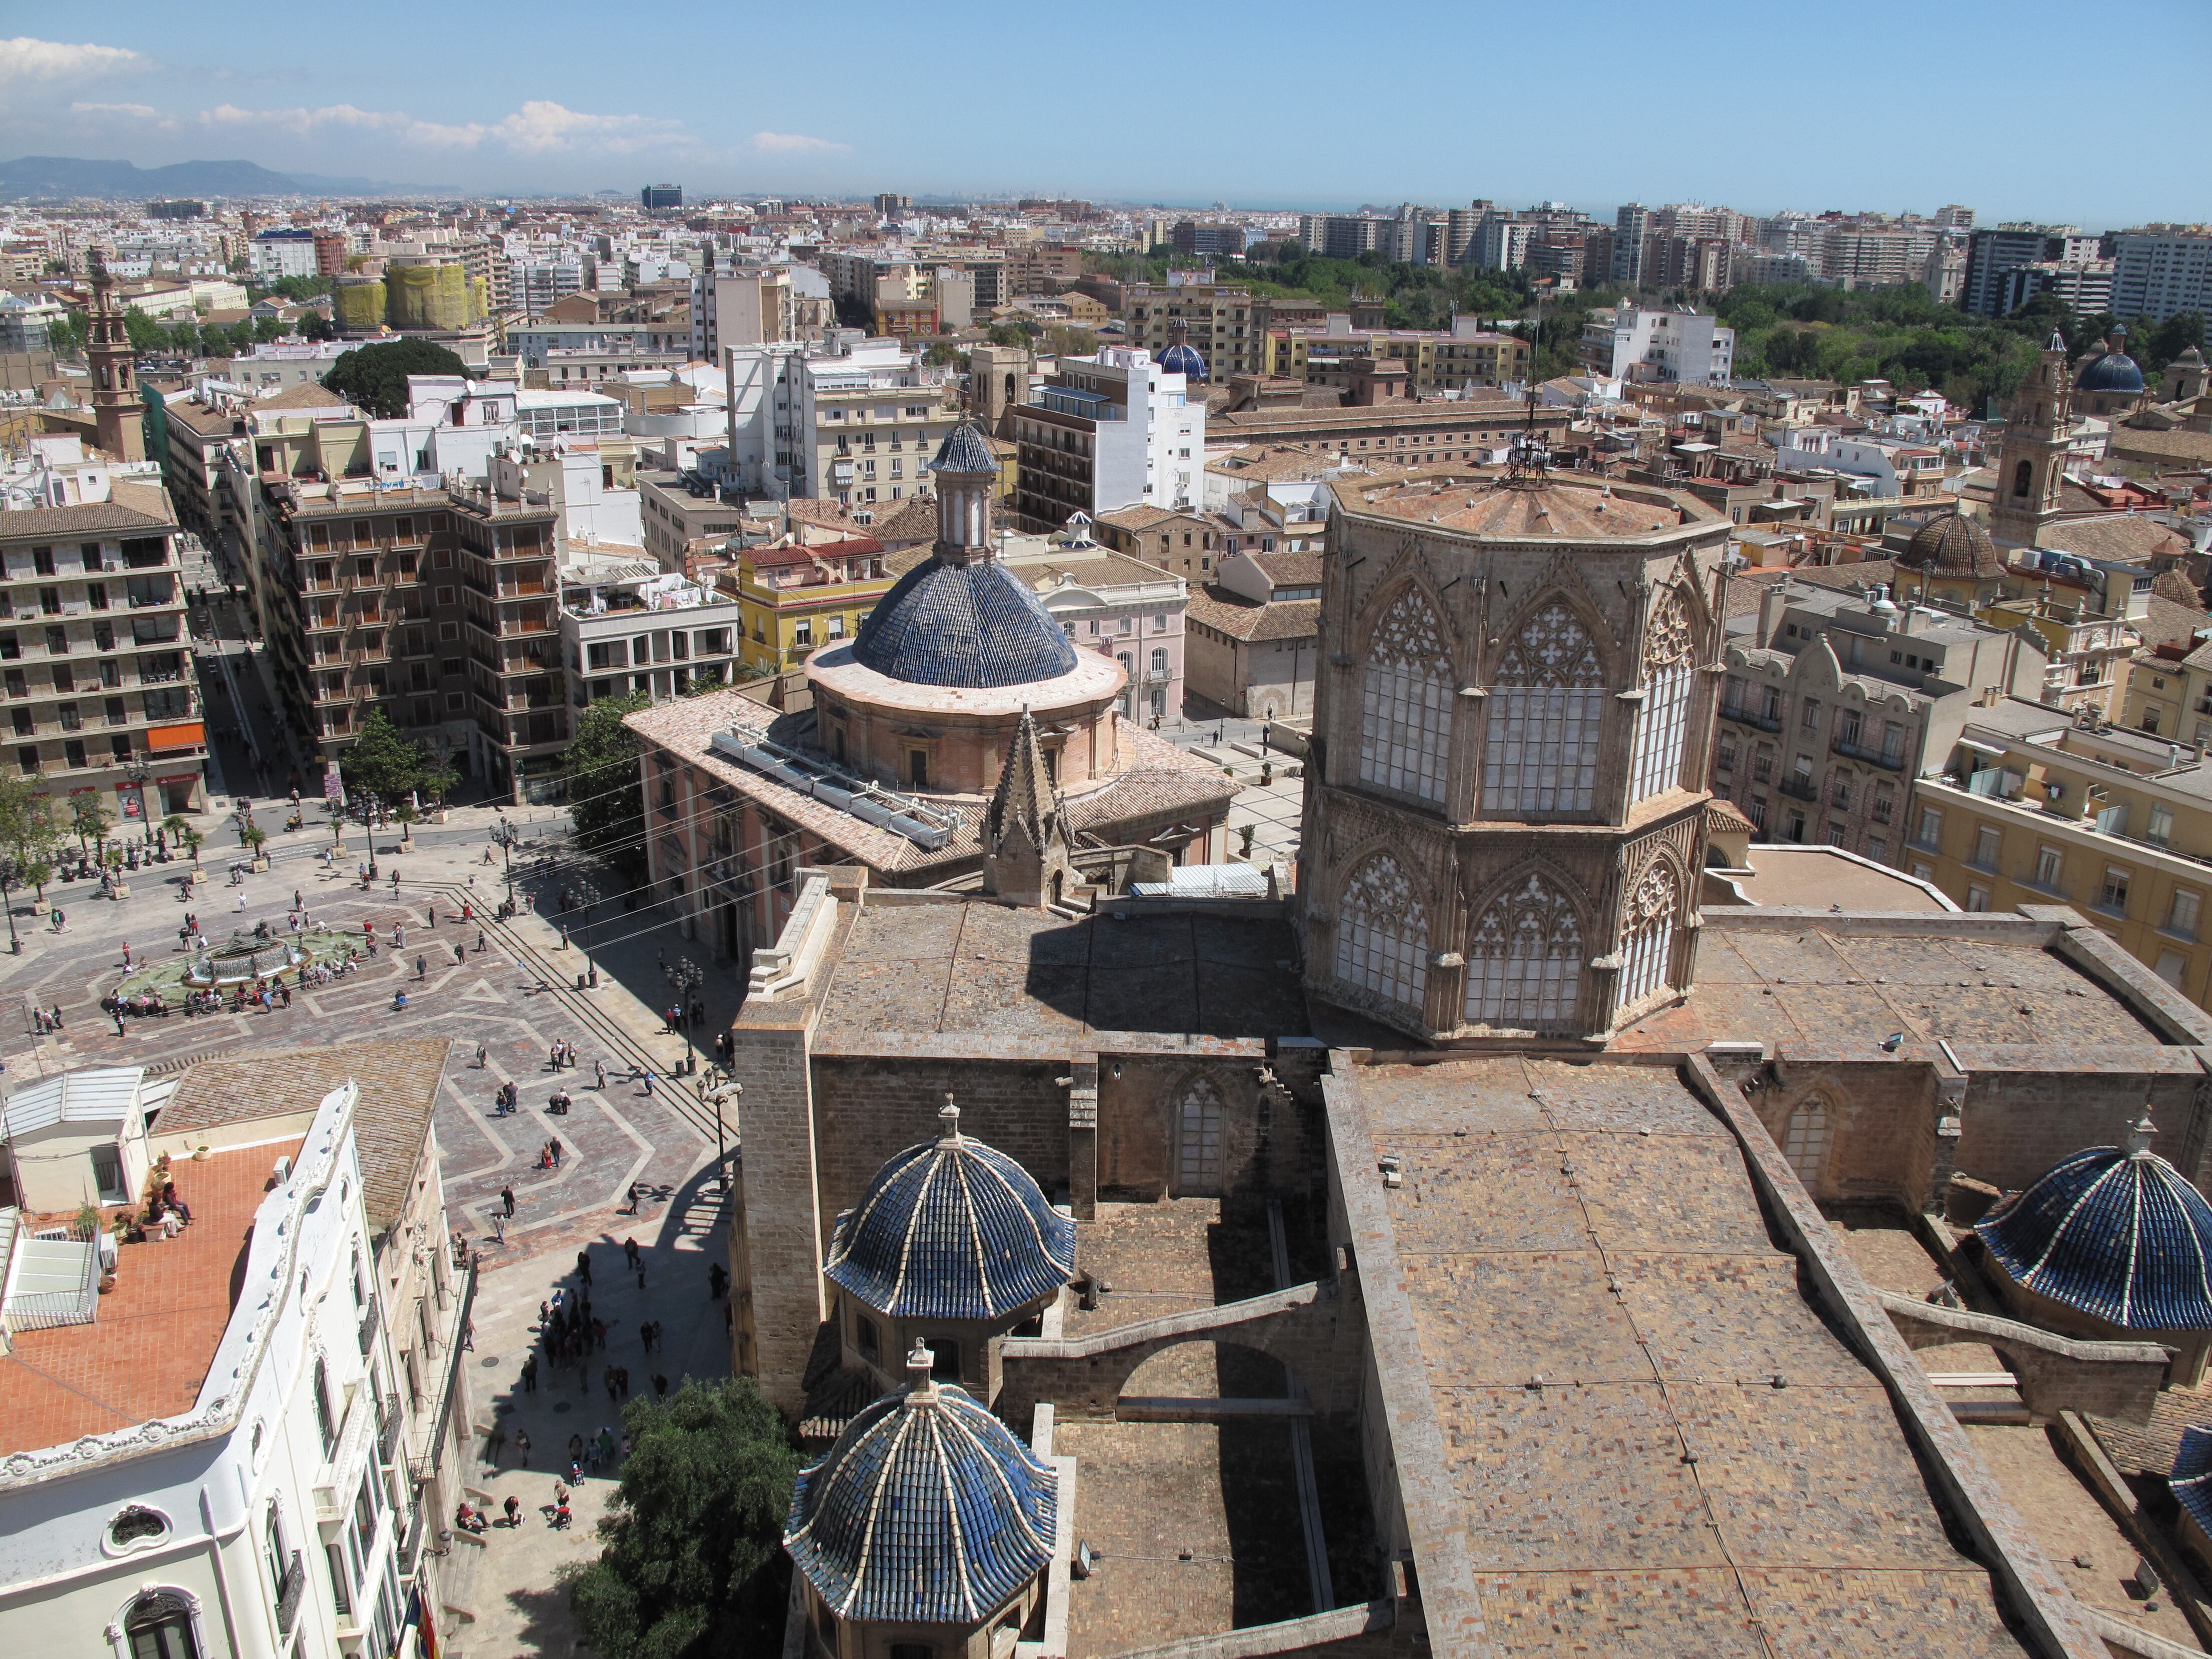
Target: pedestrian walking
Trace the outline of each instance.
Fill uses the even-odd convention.
[[[293,907],[295,910],[301,910],[305,909],[303,895],[301,890],[295,889]]]
[[[518,1456],[519,1467],[528,1468],[532,1449],[532,1443],[526,1431],[518,1427],[514,1437]],[[535,1359],[534,1354],[526,1364],[526,1387],[534,1392],[536,1383]]]
[[[487,948],[485,933],[479,928],[477,946],[477,950],[481,955]]]
[[[562,1164],[563,1149],[562,1144],[556,1136],[549,1139],[548,1145],[554,1168],[558,1169]]]
[[[595,1088],[604,1094],[605,1083],[605,1067],[603,1060],[595,1060]]]
[[[503,1245],[504,1240],[504,1229],[507,1218],[503,1212],[495,1209],[492,1212],[491,1218],[495,1231],[495,1243]]]
[[[526,1392],[535,1392],[538,1363],[538,1354],[533,1351],[525,1358],[520,1371],[520,1378]]]
[[[591,1263],[587,1250],[579,1250],[576,1260],[576,1271],[580,1282],[585,1285],[592,1284]]]
[[[418,981],[427,978],[427,964],[426,958],[418,954],[416,968]]]
[[[512,1495],[505,1497],[503,1504],[505,1523],[509,1529],[517,1529],[520,1524],[520,1506],[516,1498]]]
[[[610,1365],[603,1368],[603,1382],[611,1404],[616,1403],[618,1400],[618,1391],[613,1367]]]
[[[623,1247],[628,1265],[634,1269],[638,1267],[640,1253],[635,1237],[624,1239]],[[635,1183],[632,1182],[630,1188],[634,1202],[635,1194]]]
[[[131,951],[128,941],[125,940],[122,945],[123,964],[127,969],[132,966]]]
[[[238,895],[235,908],[237,912],[242,913],[247,908],[246,895],[242,890]]]
[[[503,1187],[500,1194],[505,1215],[511,1218],[515,1212],[515,1198],[511,1187]],[[541,1319],[543,1316],[543,1308],[541,1304]]]
[[[477,1069],[484,1069],[487,1060],[487,1049],[485,1044],[481,1042],[477,1045],[475,1063]]]
[[[649,1097],[654,1093],[654,1073],[649,1066],[643,1071],[643,1093]]]
[[[627,1398],[629,1391],[629,1380],[627,1367],[617,1367],[616,1370],[617,1382],[622,1397]]]

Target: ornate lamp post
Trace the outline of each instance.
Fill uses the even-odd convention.
[[[686,1040],[686,1074],[696,1073],[696,1055],[691,1039],[689,1006],[690,994],[703,981],[703,973],[688,956],[664,970],[668,981],[678,994],[677,1011]]]

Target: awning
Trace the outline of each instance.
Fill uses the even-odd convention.
[[[192,721],[181,724],[151,727],[147,733],[148,748],[155,752],[203,746],[206,740],[204,722]]]

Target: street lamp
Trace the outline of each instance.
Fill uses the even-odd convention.
[[[695,963],[687,957],[664,969],[665,975],[678,995],[677,1012],[686,1041],[686,1074],[696,1073],[696,1057],[690,1034],[690,1000],[691,992],[703,981],[703,974]]]
[[[11,954],[21,954],[21,947],[13,919],[11,892],[21,883],[21,866],[14,859],[0,861],[0,902],[7,910]]]

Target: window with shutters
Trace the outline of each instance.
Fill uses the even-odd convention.
[[[1644,653],[1645,699],[1639,716],[1632,770],[1631,804],[1670,791],[1679,782],[1692,673],[1692,637],[1686,610],[1677,588],[1665,589],[1647,627]]]
[[[1428,929],[1425,914],[1402,866],[1389,854],[1377,854],[1362,864],[1347,883],[1340,908],[1335,970],[1339,979],[1417,1012],[1423,1006],[1428,949]]]
[[[1363,681],[1359,779],[1426,801],[1440,802],[1443,796],[1452,679],[1444,630],[1434,611],[1419,590],[1409,587],[1389,605],[1370,639]]]
[[[1538,611],[1508,647],[1490,690],[1481,802],[1489,811],[1543,816],[1588,813],[1592,808],[1603,701],[1601,662],[1586,629],[1565,603],[1556,601]]]
[[[1542,1032],[1565,1030],[1573,1025],[1580,994],[1584,952],[1578,920],[1565,896],[1533,872],[1525,881],[1492,902],[1476,923],[1467,953],[1465,1018],[1469,1024]]]
[[[1630,898],[1623,938],[1624,977],[1621,1006],[1632,1006],[1668,983],[1680,898],[1680,884],[1672,866],[1662,859],[1654,860],[1638,881]]]

